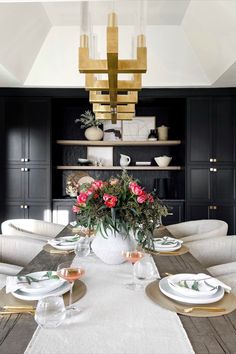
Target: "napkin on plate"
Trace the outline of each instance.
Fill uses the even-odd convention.
[[[48,244],[50,244],[52,246],[68,246],[73,245],[79,241],[82,237],[83,236],[76,235],[74,236],[70,236],[72,237],[67,236],[56,239],[55,238],[48,240]]]
[[[158,245],[169,246],[174,245],[178,243],[178,244],[182,244],[183,242],[182,240],[174,238],[167,236],[165,236],[161,238],[154,238],[154,243],[157,243]]]
[[[32,274],[25,275],[11,276],[7,276],[6,279],[6,293],[14,292],[18,290],[25,289],[25,285],[36,284],[40,282],[44,282],[52,279],[59,279],[59,277],[55,274],[53,274],[57,272],[49,271],[45,272],[41,277],[37,277]]]
[[[232,289],[231,288],[231,287],[227,285],[218,279],[211,276],[203,273],[198,273],[200,274],[197,274],[196,280],[201,279],[210,280],[211,285],[216,286],[220,286],[226,291],[224,292],[230,293]]]
[[[231,287],[227,285],[221,281],[216,278],[213,277],[207,274],[201,273],[197,273],[199,274],[194,274],[194,280],[199,281],[204,281],[204,280],[208,281],[209,284],[213,286],[220,286],[226,291],[224,292],[230,293],[231,291]],[[186,281],[188,281],[187,278]]]
[[[7,276],[6,281],[6,293],[16,292],[14,291],[19,290],[23,288],[26,281],[26,278],[23,276],[22,275],[20,280],[17,276]]]

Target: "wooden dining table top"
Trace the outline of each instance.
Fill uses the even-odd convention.
[[[229,314],[215,317],[190,317],[178,315],[187,334],[194,350],[196,354],[213,353],[211,354],[236,353],[236,310]],[[33,335],[37,325],[32,315],[18,314],[0,316],[0,354],[23,354]],[[167,256],[153,255],[154,260],[158,268],[160,275],[165,276],[167,272],[171,274],[184,273],[206,273],[206,270],[189,252],[180,256]],[[37,271],[48,270],[56,270],[59,263],[73,259],[74,254],[51,254],[43,250],[21,271],[21,275]],[[66,227],[58,236],[71,234],[71,229]],[[160,236],[167,233],[165,229],[160,229]]]

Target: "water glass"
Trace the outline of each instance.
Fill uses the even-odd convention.
[[[149,281],[159,277],[159,274],[154,262],[152,258],[149,254],[146,254],[145,256],[134,264],[134,275],[138,280],[143,281]]]
[[[79,257],[85,257],[89,255],[90,253],[90,239],[87,237],[83,237],[85,238],[82,238],[76,243],[75,248],[74,250],[76,255]]]
[[[53,328],[57,327],[65,320],[66,316],[66,311],[63,298],[60,296],[48,296],[50,297],[46,297],[39,300],[36,309],[35,316],[35,320],[38,324],[40,326],[43,328]]]

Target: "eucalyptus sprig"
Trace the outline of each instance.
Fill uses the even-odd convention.
[[[85,111],[85,113],[81,114],[80,118],[75,119],[75,123],[81,122],[81,128],[88,128],[94,126],[98,126],[102,124],[99,120],[97,120],[94,114],[89,110]]]

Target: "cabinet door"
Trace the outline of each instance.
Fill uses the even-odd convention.
[[[5,142],[6,146],[5,150],[5,157],[6,163],[21,163],[22,159],[25,155],[25,151],[24,146],[25,142],[24,125],[24,104],[22,100],[18,99],[7,99],[5,103]]]
[[[190,205],[192,204],[187,204],[186,211],[186,219],[189,220],[195,220],[208,219],[209,217],[209,209],[208,204],[198,204]]]
[[[25,208],[24,210],[23,204],[11,202],[6,202],[4,206],[3,219],[2,221],[10,219],[20,219],[24,218],[25,212]]]
[[[40,203],[33,203],[29,204],[26,204],[25,214],[25,218],[29,218],[51,222],[51,208],[49,203],[42,204]]]
[[[213,187],[212,189],[213,193],[212,194],[212,198],[216,203],[216,204],[224,202],[233,202],[235,199],[235,169],[231,167],[222,167],[218,168],[215,168],[216,172],[213,172],[212,177],[212,183]]]
[[[211,199],[211,175],[210,168],[193,167],[189,167],[187,171],[187,196],[189,201],[210,201]]]
[[[212,121],[212,125],[214,130],[213,141],[214,150],[213,151],[213,156],[217,161],[219,163],[225,162],[228,163],[235,161],[235,125],[233,113],[233,108],[232,99],[228,97],[224,98],[218,98],[213,100]]]
[[[210,218],[218,219],[227,222],[228,226],[228,235],[235,235],[236,230],[235,225],[235,223],[236,209],[234,205],[221,205],[220,204],[216,205],[216,207],[217,208],[210,213]]]
[[[47,99],[34,98],[30,98],[25,101],[25,128],[26,132],[25,157],[29,163],[40,164],[50,164],[50,101]]]
[[[51,195],[50,176],[49,167],[43,167],[45,166],[39,167],[29,166],[29,167],[25,169],[28,170],[24,173],[25,179],[25,199],[24,197],[25,202],[39,201],[40,202],[45,201],[50,201]]]
[[[187,158],[189,163],[209,162],[209,160],[212,156],[211,143],[212,139],[211,124],[211,100],[208,98],[192,98],[188,100],[187,119]]]
[[[10,164],[6,167],[5,172],[6,177],[5,180],[5,191],[4,189],[5,199],[8,201],[17,201],[23,204],[24,202],[24,179],[25,175],[24,170],[20,165],[10,165]]]

